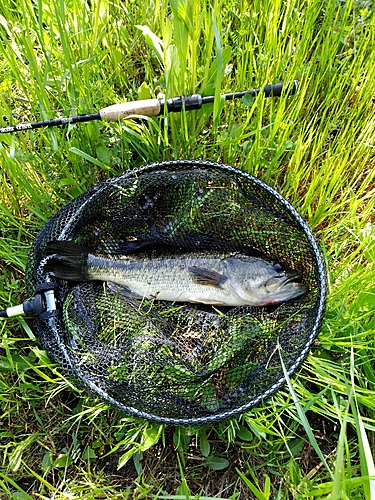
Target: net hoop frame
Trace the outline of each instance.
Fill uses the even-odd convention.
[[[287,378],[291,377],[301,365],[307,356],[314,342],[320,331],[324,315],[327,295],[327,271],[323,255],[317,240],[308,224],[291,203],[287,200],[276,190],[260,179],[248,173],[231,166],[205,160],[173,160],[154,163],[126,172],[120,176],[105,180],[89,190],[93,193],[81,206],[79,210],[84,210],[87,203],[91,203],[96,194],[100,192],[100,187],[116,183],[119,177],[132,179],[138,176],[164,169],[198,168],[219,171],[238,177],[242,177],[266,191],[283,205],[292,216],[301,232],[303,232],[309,244],[311,252],[316,264],[316,269],[319,282],[317,293],[317,312],[314,324],[308,336],[303,349],[293,363],[286,371]],[[202,417],[175,418],[151,414],[130,406],[123,404],[116,400],[100,387],[77,371],[70,360],[69,351],[61,338],[57,338],[56,341],[66,366],[70,366],[75,375],[76,379],[94,395],[130,416],[163,424],[181,426],[196,426],[210,424],[245,413],[261,403],[272,395],[286,383],[286,375],[282,376],[262,393],[241,406]],[[53,315],[46,321],[49,328],[53,330],[59,318]],[[69,227],[69,221],[61,235],[61,240]],[[79,214],[76,213],[71,223],[75,223]]]

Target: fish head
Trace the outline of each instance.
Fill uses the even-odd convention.
[[[258,258],[250,258],[234,262],[240,259],[227,259],[228,263],[227,270],[231,288],[241,300],[245,304],[259,306],[263,306],[281,303],[299,296],[307,292],[307,287],[301,280],[299,274],[286,268],[278,262],[273,262]]]

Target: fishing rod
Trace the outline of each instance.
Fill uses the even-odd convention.
[[[194,94],[187,96],[182,96],[165,99],[150,99],[120,103],[109,106],[102,109],[96,113],[68,117],[64,117],[48,120],[0,127],[0,134],[12,133],[22,131],[46,127],[63,126],[71,124],[87,122],[95,120],[112,121],[117,121],[133,115],[149,117],[156,116],[163,114],[165,109],[169,112],[177,112],[201,109],[203,105],[215,102],[215,96],[203,96],[199,94]],[[267,85],[255,89],[231,93],[221,94],[221,98],[227,101],[236,99],[240,99],[247,95],[255,97],[262,92],[264,97],[279,97],[284,91],[289,95],[295,94],[299,84],[298,79],[291,83],[287,83],[281,82]]]

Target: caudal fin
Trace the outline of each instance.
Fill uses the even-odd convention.
[[[58,278],[70,281],[87,281],[86,271],[87,267],[88,249],[85,247],[69,241],[52,241],[47,244],[45,251],[49,258],[44,266],[44,271]]]

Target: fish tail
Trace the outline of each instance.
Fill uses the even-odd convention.
[[[87,281],[87,260],[89,252],[87,247],[68,241],[52,241],[47,244],[45,251],[49,258],[44,266],[44,271],[49,273],[58,278],[70,281]]]

